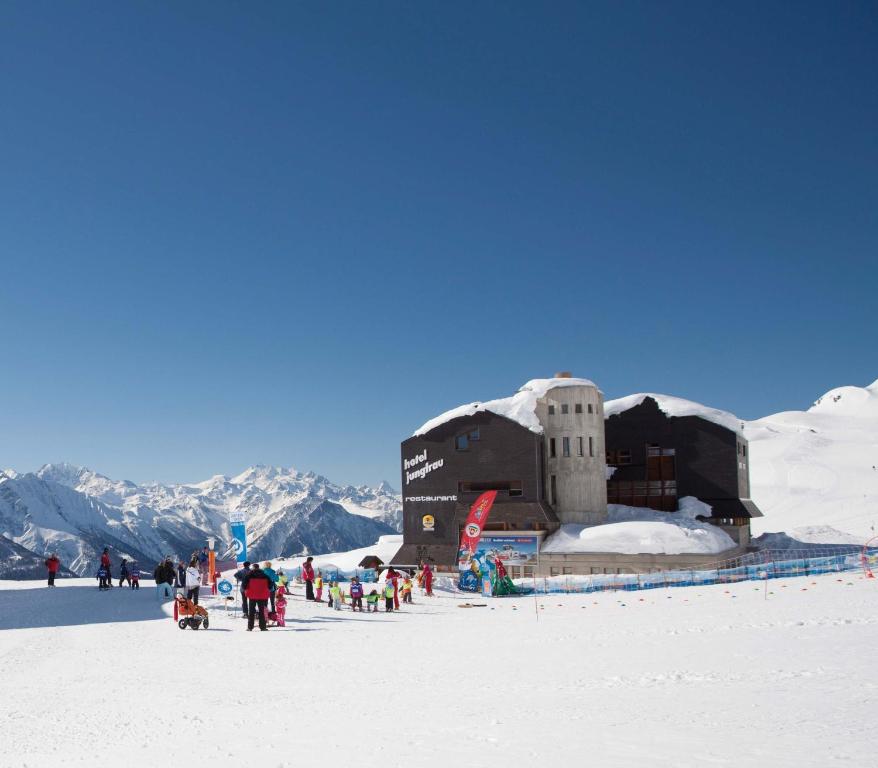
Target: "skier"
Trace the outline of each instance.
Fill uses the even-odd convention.
[[[424,561],[422,570],[423,574],[423,580],[426,596],[431,597],[433,596],[432,588],[433,576],[432,569],[428,563]]]
[[[312,563],[314,557],[308,556],[302,567],[302,578],[305,583],[306,591],[306,600],[314,601],[315,598],[313,590],[314,571]]]
[[[410,604],[412,603],[412,592],[413,584],[411,578],[407,576],[403,581],[402,585],[400,590],[402,594],[402,602]]]
[[[316,591],[315,600],[318,602],[322,602],[323,582],[322,571],[318,570],[314,579],[314,588]]]
[[[396,593],[396,589],[392,582],[388,580],[385,583],[384,593],[385,597],[385,612],[391,612],[394,610],[394,597]]]
[[[276,591],[275,606],[276,604],[276,620],[277,626],[285,626],[285,612],[287,603],[286,596],[286,588],[281,584]]]
[[[107,568],[103,565],[101,565],[98,570],[97,575],[99,582],[99,591],[103,591],[109,589],[109,580]]]
[[[138,561],[132,561],[129,565],[130,584],[130,588],[134,590],[139,590],[140,571]]]
[[[123,558],[120,565],[120,578],[119,587],[121,588],[126,580],[131,587],[132,585],[127,560]]]
[[[60,566],[60,562],[56,553],[52,553],[50,557],[45,562],[48,572],[48,587],[55,587],[55,578]]]
[[[362,585],[359,581],[358,577],[354,576],[351,580],[350,588],[350,592],[352,607],[352,611],[363,611],[363,605],[362,603],[364,590]]]
[[[366,597],[367,603],[367,612],[378,612],[378,604],[379,596],[376,590],[372,589]]]
[[[332,581],[329,591],[330,595],[330,603],[335,611],[341,610],[342,598],[342,593],[337,581]]]

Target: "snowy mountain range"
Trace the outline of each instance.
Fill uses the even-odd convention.
[[[109,478],[85,468],[64,463],[46,465],[34,473],[20,474],[10,470],[0,471],[0,577],[21,574],[31,568],[43,575],[42,561],[49,552],[56,551],[64,564],[77,574],[91,574],[104,546],[108,546],[116,561],[121,557],[135,558],[145,569],[166,553],[185,555],[202,546],[207,536],[216,536],[219,556],[225,555],[230,537],[228,519],[230,511],[244,511],[247,520],[249,549],[258,557],[351,549],[372,544],[382,535],[397,532],[401,525],[401,499],[385,481],[376,488],[335,485],[322,476],[279,467],[253,466],[235,477],[215,476],[206,481],[189,485],[138,484]]]

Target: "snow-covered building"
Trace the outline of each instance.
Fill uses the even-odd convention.
[[[678,508],[678,499],[693,497],[711,507],[705,521],[722,528],[738,546],[745,547],[750,543],[750,519],[763,515],[750,497],[748,442],[744,436],[742,423],[731,414],[679,398],[653,394],[640,394],[607,402],[606,407],[606,460],[612,474],[607,481],[608,502],[675,513]]]
[[[531,380],[511,397],[459,406],[427,422],[401,445],[404,544],[395,557],[394,564],[414,564],[428,559],[441,566],[455,566],[461,528],[476,497],[487,489],[499,491],[485,531],[515,537],[517,533],[532,532],[540,539],[565,524],[595,524],[605,521],[607,512],[604,447],[603,395],[593,382],[563,373],[552,378]]]

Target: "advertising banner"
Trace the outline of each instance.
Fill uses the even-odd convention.
[[[458,585],[460,589],[477,592],[483,588],[485,577],[489,578],[490,570],[483,550],[479,547],[484,527],[498,491],[487,491],[479,496],[472,506],[461,534],[460,545],[458,555],[459,579]]]
[[[242,563],[247,560],[247,550],[246,537],[245,516],[242,511],[234,510],[229,512],[229,519],[232,538],[232,546],[235,557],[236,563]]]
[[[500,560],[506,566],[536,566],[539,546],[539,536],[523,534],[512,536],[496,536],[487,534],[482,536],[480,548],[485,550],[487,558],[493,561]]]

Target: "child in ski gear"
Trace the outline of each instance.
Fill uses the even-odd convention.
[[[286,596],[286,588],[282,585],[276,589],[275,603],[276,621],[277,626],[285,627],[285,612],[287,603]]]
[[[432,590],[433,574],[432,569],[426,561],[423,565],[423,579],[426,596],[431,597],[433,596]]]
[[[318,602],[322,602],[323,582],[322,572],[318,570],[315,577],[313,581],[314,587],[316,591],[315,600]]]
[[[139,590],[140,571],[138,561],[132,561],[129,565],[130,588],[133,589]]]
[[[123,558],[120,565],[120,576],[119,587],[121,588],[126,580],[131,587],[131,582],[127,560]]]
[[[355,576],[351,578],[350,590],[351,602],[353,611],[363,611],[362,601],[364,592],[363,587],[358,578]]]
[[[104,590],[109,589],[108,578],[108,574],[107,570],[105,566],[101,565],[97,573],[97,577],[99,581],[99,590]]]
[[[412,591],[413,585],[412,581],[410,577],[406,577],[403,581],[401,588],[402,598],[402,602],[412,604]]]
[[[367,612],[378,612],[378,604],[379,596],[376,590],[372,589],[370,593],[366,596],[367,606]]]
[[[306,600],[314,601],[315,599],[313,589],[314,573],[313,564],[312,566],[313,556],[308,556],[302,567],[302,579],[305,583],[306,593]]]
[[[331,602],[334,610],[341,610],[342,600],[343,595],[337,581],[333,581],[329,589]]]
[[[52,553],[50,557],[45,562],[48,572],[48,587],[55,587],[55,578],[60,566],[60,562],[56,554]]]
[[[388,580],[385,583],[384,591],[385,601],[385,612],[391,612],[394,610],[394,596],[396,592],[396,588],[392,582]]]

